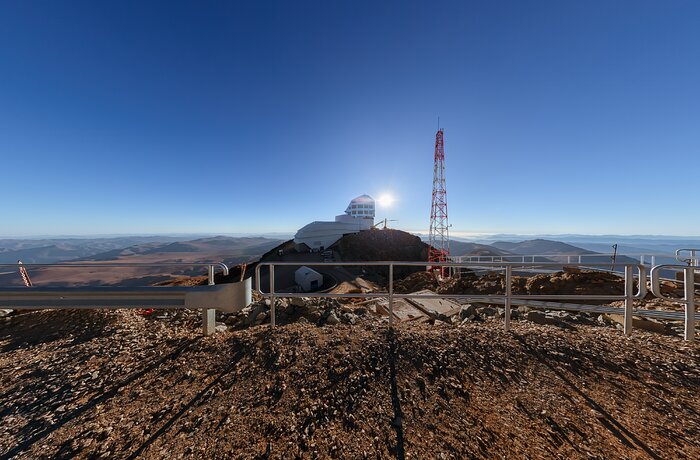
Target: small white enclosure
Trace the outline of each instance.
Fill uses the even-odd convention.
[[[295,275],[295,282],[301,287],[303,291],[308,292],[315,291],[319,289],[323,284],[323,275],[305,266],[303,266],[296,270]]]

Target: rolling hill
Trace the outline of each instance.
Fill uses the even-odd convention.
[[[593,254],[593,252],[565,243],[557,241],[541,239],[535,239],[518,242],[497,241],[490,245],[496,248],[507,251],[514,254],[525,255],[571,254]]]
[[[494,246],[475,243],[463,242],[464,241],[450,240],[450,251],[451,255],[455,256],[472,255],[489,256],[512,255],[512,251],[500,248]]]
[[[157,245],[178,241],[177,237],[163,236],[127,236],[123,237],[101,238],[57,238],[35,239],[0,239],[0,263],[16,263],[17,260],[21,260],[25,263],[57,263],[87,257],[106,252],[119,250],[131,246],[152,244]]]

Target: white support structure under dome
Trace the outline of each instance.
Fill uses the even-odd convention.
[[[370,195],[362,195],[353,199],[346,209],[344,214],[339,215],[335,217],[335,221],[315,221],[299,229],[294,238],[294,241],[298,246],[305,245],[310,249],[317,250],[328,248],[344,235],[358,232],[370,229],[374,225],[375,209],[375,201]]]

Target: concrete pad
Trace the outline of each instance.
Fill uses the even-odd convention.
[[[664,334],[668,333],[668,327],[663,323],[657,321],[640,318],[632,317],[633,326],[632,324],[633,329],[640,329],[648,331],[653,332]],[[614,314],[605,314],[604,316],[608,318],[611,321],[624,325],[624,315]]]
[[[414,298],[410,299],[404,299],[424,313],[431,316],[444,315],[448,317],[460,313],[461,305],[454,301],[449,299],[421,299]],[[414,293],[418,295],[435,295],[435,292],[428,290],[422,290]]]
[[[393,306],[393,317],[397,322],[422,321],[426,321],[431,318],[419,309],[412,305],[404,299],[395,299]],[[382,299],[376,302],[378,312],[379,312],[387,316],[389,315],[389,308],[388,299]]]

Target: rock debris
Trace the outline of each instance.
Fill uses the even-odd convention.
[[[244,314],[217,318],[229,329],[208,338],[200,335],[200,311],[159,311],[146,317],[133,311],[36,311],[15,314],[0,324],[0,458],[544,458],[700,458],[700,346],[666,335],[637,330],[629,339],[608,323],[600,325],[596,318],[575,324],[576,331],[555,325],[514,320],[511,332],[504,332],[499,314],[485,315],[482,306],[463,307],[452,322],[400,324],[390,332],[385,319],[372,313],[370,303],[357,308],[332,301],[280,301],[281,327],[242,325],[261,302]],[[254,322],[269,315],[269,309],[260,308]]]

